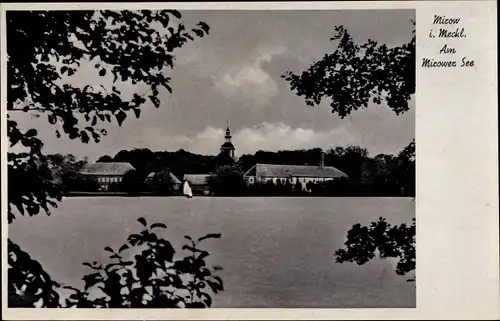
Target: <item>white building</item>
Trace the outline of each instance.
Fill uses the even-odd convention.
[[[271,181],[276,184],[276,183],[280,182],[284,184],[288,181],[292,184],[301,183],[304,188],[309,182],[315,183],[329,181],[347,176],[346,174],[334,167],[326,166],[307,166],[289,165],[267,164],[257,164],[244,174],[244,179],[247,184],[264,183]]]
[[[80,171],[81,174],[95,178],[99,184],[102,191],[107,191],[110,184],[120,183],[127,172],[135,169],[130,163],[122,162],[98,162],[96,163],[88,163],[84,165]]]

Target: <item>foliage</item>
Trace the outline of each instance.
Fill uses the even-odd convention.
[[[93,177],[87,175],[83,175],[78,172],[74,171],[66,172],[62,177],[62,182],[65,193],[76,192],[95,192],[99,190],[100,186],[97,180]]]
[[[105,155],[101,157],[95,162],[113,162],[113,158],[112,157],[108,155]]]
[[[143,170],[144,172],[159,171],[168,168],[174,175],[180,179],[186,174],[199,174],[214,173],[217,167],[214,156],[207,156],[195,154],[182,150],[182,149],[174,152],[162,151],[154,152],[146,148],[137,148],[130,150],[120,150],[112,159],[113,162],[129,162],[132,166],[138,170]]]
[[[160,90],[171,91],[168,69],[173,69],[176,51],[195,37],[203,37],[210,29],[203,21],[189,31],[180,21],[181,14],[176,10],[107,11],[67,11],[57,10],[53,11],[6,11],[7,45],[7,112],[28,112],[37,117],[43,115],[54,128],[56,137],[66,135],[71,139],[80,139],[83,143],[97,142],[108,132],[99,125],[115,120],[120,127],[131,112],[138,118],[147,99],[156,107],[160,106]],[[11,224],[18,214],[36,215],[43,211],[50,215],[50,207],[57,207],[57,203],[62,200],[64,189],[42,152],[43,142],[38,138],[36,129],[22,129],[8,114],[7,130],[11,148],[22,144],[26,152],[8,153],[8,220]],[[12,257],[9,275],[9,301],[31,306],[34,301],[33,297],[27,301],[16,292],[19,285],[10,282],[20,282],[24,277],[23,291],[45,299],[41,306],[52,306],[54,302],[54,283],[39,264],[9,239],[9,258]],[[83,65],[92,65],[99,77],[113,77],[112,89],[87,83],[83,88],[71,84],[71,78]],[[70,172],[66,178],[79,180]],[[125,97],[132,92],[131,98]],[[121,88],[127,86],[126,92]]]
[[[146,180],[146,187],[147,191],[154,193],[156,195],[172,195],[174,192],[174,183],[171,174],[170,170],[165,169],[161,171],[154,173],[154,175]]]
[[[276,152],[268,151],[258,151],[252,155],[248,154],[243,155],[239,158],[238,162],[243,171],[247,171],[257,163],[270,164],[306,165],[318,165],[321,159],[321,153],[323,152],[321,148],[312,148],[314,149],[300,150],[281,150]]]
[[[235,166],[226,165],[218,168],[215,174],[208,177],[207,182],[208,185],[212,194],[218,196],[242,196],[247,194],[247,187],[243,179],[243,174],[239,168]]]
[[[368,226],[361,226],[361,224],[356,224],[348,231],[345,243],[345,248],[335,251],[336,262],[340,263],[347,262],[356,262],[359,266],[364,264],[376,257],[377,250],[380,258],[398,258],[396,270],[396,274],[403,275],[415,270],[415,219],[412,219],[412,225],[408,226],[404,223],[398,226],[392,226],[384,218],[380,217],[378,221],[372,223]]]
[[[126,243],[122,245],[119,249],[105,248],[110,254],[110,263],[103,265],[96,262],[85,262],[84,265],[90,268],[93,272],[84,276],[85,286],[84,291],[71,287],[66,287],[75,292],[66,301],[67,307],[138,308],[199,308],[210,307],[212,303],[210,292],[216,294],[223,290],[222,280],[215,274],[222,268],[217,267],[209,268],[205,260],[210,254],[206,251],[199,248],[201,241],[212,238],[220,238],[220,234],[209,234],[195,240],[188,236],[184,237],[190,242],[181,248],[190,254],[181,258],[175,258],[176,251],[170,242],[158,236],[154,230],[167,228],[163,223],[156,223],[148,225],[144,218],[137,219],[144,227],[140,233],[130,235]],[[92,298],[91,293],[101,293]]]
[[[398,115],[409,110],[409,102],[415,91],[415,29],[411,39],[408,43],[390,48],[384,44],[380,45],[370,39],[362,45],[355,44],[352,37],[343,26],[336,26],[334,36],[329,40],[338,42],[335,52],[327,54],[320,60],[312,63],[310,67],[299,75],[289,71],[282,76],[289,84],[291,89],[299,96],[303,96],[307,106],[317,106],[325,100],[329,100],[332,113],[336,113],[342,118],[361,108],[366,108],[370,101],[379,105],[384,103]],[[415,140],[396,157],[389,155],[378,155],[371,160],[358,153],[352,153],[352,159],[346,158],[343,165],[342,156],[334,162],[350,177],[350,184],[362,186],[356,190],[371,194],[393,195],[398,194],[415,196]],[[381,257],[398,257],[399,261],[396,273],[401,274],[407,273],[415,268],[415,222],[409,227],[404,224],[393,228],[381,217],[378,222],[373,223],[368,227],[357,224],[347,232],[346,249],[341,249],[336,252],[338,263],[348,261],[363,264],[374,257],[374,253],[377,248]],[[363,170],[359,170],[360,163]],[[325,188],[319,190],[324,192]]]
[[[229,153],[225,152],[221,152],[215,157],[214,161],[215,165],[217,168],[225,166],[234,166],[236,162],[235,161],[230,155]]]
[[[8,299],[9,307],[31,307],[38,305],[51,308],[59,306],[59,295],[56,290],[60,285],[52,279],[37,261],[32,259],[29,254],[23,251],[19,246],[15,244],[9,239],[8,242],[8,291],[9,297]]]
[[[367,107],[370,101],[379,105],[383,102],[397,114],[401,114],[409,110],[408,102],[415,91],[415,34],[408,43],[390,48],[384,44],[380,44],[370,39],[366,43],[359,45],[354,42],[352,37],[343,26],[336,26],[334,36],[329,40],[338,42],[336,50],[332,53],[327,54],[320,60],[313,63],[309,68],[298,75],[290,71],[286,72],[282,77],[289,83],[291,90],[304,97],[307,106],[315,106],[328,99],[333,113],[337,114],[343,118],[359,108]]]
[[[343,179],[330,182],[310,184],[308,188],[309,192],[302,191],[306,186],[295,188],[292,182],[286,181],[277,185],[270,182],[263,184],[258,183],[248,187],[243,184],[243,174],[257,163],[263,163],[268,164],[313,165],[319,164],[323,151],[319,148],[304,150],[258,151],[254,154],[242,155],[236,163],[227,164],[219,160],[226,158],[221,154],[216,157],[192,154],[181,150],[176,152],[153,152],[148,149],[134,149],[130,151],[122,150],[111,161],[130,162],[134,167],[142,169],[145,177],[151,170],[161,168],[169,168],[175,176],[181,178],[186,174],[203,174],[215,172],[209,179],[209,185],[213,194],[220,196],[234,196],[238,195],[253,196],[414,196],[415,190],[414,140],[397,155],[378,155],[372,158],[368,154],[367,150],[358,146],[337,147],[324,152],[325,166],[334,166],[348,175],[349,179]],[[132,186],[140,186],[138,182]],[[150,191],[147,187],[144,191]]]
[[[100,122],[111,122],[114,117],[120,126],[131,111],[139,118],[140,108],[146,102],[145,95],[159,108],[159,89],[171,90],[166,72],[174,66],[174,52],[196,36],[203,37],[210,29],[203,21],[190,31],[179,21],[181,14],[174,10],[151,11],[147,10],[135,11],[58,11],[7,11],[7,46],[8,64],[7,73],[8,87],[7,96],[9,112],[19,111],[28,112],[34,110],[45,114],[49,123],[56,128],[61,124],[63,133],[56,129],[56,137],[67,134],[70,139],[78,138],[86,144],[92,139],[97,143],[106,131],[97,127]],[[16,207],[22,215],[26,209],[30,215],[38,214],[41,209],[50,214],[49,206],[55,206],[62,197],[62,193],[54,183],[44,164],[46,160],[41,151],[43,144],[36,136],[37,132],[34,128],[23,132],[15,121],[9,119],[7,128],[11,148],[20,143],[28,149],[29,153],[9,153],[9,182],[23,181],[34,182],[20,186],[14,183],[9,184],[9,222],[16,218],[10,206]],[[95,88],[90,84],[82,88],[68,84],[68,78],[78,71],[81,65],[91,62],[101,78],[108,74],[113,76],[113,84],[131,84],[148,89],[144,95],[134,94],[131,100],[125,99],[124,94],[115,86],[109,91],[105,88]],[[78,118],[81,114],[84,120]]]
[[[20,109],[24,111],[35,109],[42,110],[51,124],[62,124],[63,133],[73,139],[78,138],[87,143],[92,139],[98,143],[105,130],[96,128],[99,122],[111,122],[114,118],[120,126],[130,112],[140,117],[140,108],[146,101],[145,95],[158,108],[160,104],[159,96],[161,88],[171,91],[169,78],[166,71],[174,67],[174,52],[196,36],[201,37],[208,33],[209,27],[201,21],[196,28],[189,30],[181,23],[176,20],[181,18],[181,14],[175,10],[107,11],[61,11],[7,11],[8,97],[8,110]],[[135,93],[131,99],[126,99],[123,93],[115,85],[109,92],[107,88],[95,88],[90,84],[82,88],[68,84],[65,80],[76,72],[82,64],[89,62],[93,64],[100,77],[108,74],[113,76],[113,83],[131,83],[149,89],[143,94]],[[82,125],[76,114],[82,114],[85,120]]]
[[[21,142],[23,146],[27,148],[28,152],[18,153],[8,153],[8,222],[11,223],[15,218],[15,210],[23,216],[26,212],[31,216],[39,214],[43,210],[50,216],[50,206],[57,207],[57,202],[61,200],[63,195],[61,189],[54,181],[54,177],[45,157],[41,151],[43,144],[36,136],[38,132],[34,129],[24,131],[20,130],[12,120],[8,119],[8,136],[12,147]]]
[[[145,189],[145,184],[146,174],[134,169],[126,172],[121,181],[118,185],[118,189],[121,191],[126,192],[131,194],[146,190]]]
[[[71,154],[64,155],[58,154],[53,154],[51,155],[46,155],[47,163],[51,170],[53,177],[53,181],[61,190],[64,195],[66,195],[72,191],[84,191],[89,192],[96,191],[99,189],[99,185],[95,178],[80,174],[80,169],[87,163],[86,159],[82,160],[78,160]]]
[[[149,225],[143,217],[138,219],[144,230],[129,235],[126,243],[116,249],[109,247],[104,248],[110,255],[110,262],[106,264],[83,262],[92,272],[82,277],[86,285],[81,289],[66,285],[61,285],[51,280],[47,273],[42,269],[39,263],[33,260],[16,245],[9,241],[9,281],[10,293],[22,293],[9,296],[9,306],[32,307],[41,300],[44,307],[110,308],[199,308],[210,307],[212,303],[212,294],[217,294],[224,290],[222,279],[216,273],[223,269],[217,266],[209,267],[206,261],[209,253],[199,247],[204,240],[220,238],[221,234],[208,234],[197,239],[185,236],[188,241],[181,249],[189,254],[180,257],[170,242],[159,236],[155,231],[168,228],[162,222]],[[59,301],[59,291],[64,289],[72,292],[64,302]],[[29,276],[18,272],[30,271]],[[28,266],[19,267],[20,263]]]

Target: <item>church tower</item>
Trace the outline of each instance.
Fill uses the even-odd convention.
[[[232,140],[231,131],[229,126],[229,122],[227,122],[227,126],[225,134],[225,142],[222,144],[220,149],[221,153],[226,153],[232,157],[233,158],[234,158],[234,154],[235,148],[233,144],[232,145]]]

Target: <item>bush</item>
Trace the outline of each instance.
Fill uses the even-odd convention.
[[[215,274],[223,268],[217,266],[209,267],[205,260],[210,254],[199,247],[205,239],[219,239],[221,234],[208,234],[195,240],[186,235],[187,244],[181,248],[189,253],[184,256],[176,257],[177,252],[169,241],[159,237],[154,231],[168,227],[162,223],[148,224],[144,218],[137,219],[143,226],[143,230],[128,236],[127,242],[117,249],[105,246],[104,250],[110,253],[110,262],[104,265],[97,262],[82,263],[93,271],[83,277],[85,285],[83,290],[70,286],[62,286],[55,282],[44,272],[39,263],[33,260],[14,243],[9,242],[9,307],[33,307],[40,299],[44,307],[110,308],[203,308],[212,306],[212,296],[224,290],[222,279]],[[59,292],[61,288],[72,291],[63,304],[59,303]],[[40,275],[44,278],[32,279],[28,275]],[[24,275],[15,276],[22,270]],[[23,287],[31,292],[22,291]],[[23,264],[22,268],[17,265]]]

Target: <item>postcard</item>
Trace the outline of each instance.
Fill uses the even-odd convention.
[[[492,319],[500,317],[498,181],[498,129],[496,11],[495,1],[336,1],[324,2],[7,3],[1,5],[2,221],[2,313],[5,320],[184,320],[213,319],[238,320],[279,319]]]

